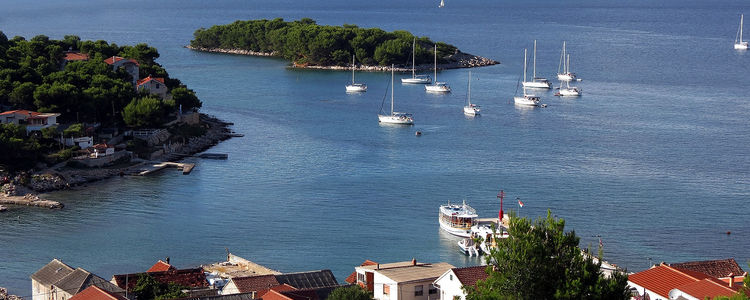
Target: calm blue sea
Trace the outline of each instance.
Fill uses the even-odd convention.
[[[652,263],[735,257],[745,268],[750,257],[750,121],[750,54],[731,49],[741,13],[750,13],[750,1],[494,1],[446,1],[446,8],[437,9],[438,0],[218,1],[2,0],[0,29],[7,35],[62,37],[69,34],[123,44],[149,43],[160,50],[158,62],[200,95],[205,112],[234,123],[233,130],[246,136],[225,141],[210,151],[230,154],[227,161],[193,160],[198,166],[188,177],[169,169],[156,176],[112,179],[77,190],[52,193],[45,196],[67,204],[61,212],[17,207],[0,216],[0,285],[21,296],[31,296],[29,275],[55,257],[109,279],[113,273],[140,272],[167,255],[178,268],[222,260],[226,250],[283,272],[331,269],[340,281],[365,259],[386,262],[409,260],[444,261],[460,266],[480,263],[457,253],[454,238],[439,231],[436,214],[440,204],[465,200],[486,217],[496,216],[499,204],[495,196],[500,188],[507,194],[506,208],[529,217],[544,216],[549,208],[582,238],[582,245],[596,244],[601,234],[606,260],[637,272]],[[415,127],[380,127],[376,118],[391,74],[359,73],[357,78],[370,86],[362,96],[343,93],[349,72],[290,70],[284,60],[201,53],[185,49],[195,29],[242,19],[277,18],[290,20],[309,16],[322,24],[346,24],[406,31],[456,45],[463,51],[499,60],[503,64],[473,70],[472,101],[482,106],[484,115],[470,119],[461,114],[467,91],[468,69],[439,72],[438,77],[454,87],[449,95],[426,95],[421,86],[395,85],[396,109],[415,114]],[[538,39],[537,75],[555,77],[562,40],[566,41],[585,96],[575,99],[558,99],[549,92],[540,92],[548,108],[521,109],[510,103],[522,69],[523,47],[529,47]],[[521,210],[514,202],[517,196],[526,204]]]

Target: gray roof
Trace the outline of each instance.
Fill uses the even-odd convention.
[[[42,285],[47,287],[57,282],[64,277],[73,272],[73,268],[65,264],[61,261],[55,258],[49,263],[30,276],[32,280],[38,282]]]
[[[294,273],[288,273],[277,275],[275,276],[279,284],[287,284],[298,289],[308,289],[339,286],[333,274],[330,270],[320,270],[318,271],[314,271]]]
[[[122,289],[104,279],[81,268],[78,268],[54,284],[58,288],[72,295],[74,295],[93,285],[97,286],[106,291],[114,293],[122,293],[126,292]]]
[[[253,293],[240,293],[238,294],[223,295],[205,296],[204,296],[180,298],[180,300],[249,300],[254,299],[253,297]]]

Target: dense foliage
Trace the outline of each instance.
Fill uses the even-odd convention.
[[[548,216],[532,222],[528,219],[511,216],[509,229],[510,237],[499,242],[497,249],[493,249],[487,258],[489,277],[477,283],[476,289],[467,288],[467,299],[628,299],[630,295],[627,286],[627,274],[616,273],[610,278],[605,278],[600,269],[600,263],[594,262],[591,256],[583,255],[578,245],[579,239],[574,232],[564,232],[564,220],[553,218],[548,211]]]
[[[312,19],[306,18],[297,21],[287,22],[280,18],[270,20],[260,20],[238,21],[225,25],[216,25],[207,29],[201,28],[195,31],[191,46],[196,48],[221,49],[237,49],[276,54],[297,64],[330,66],[335,65],[343,66],[351,64],[352,55],[356,55],[358,61],[366,65],[410,65],[413,41],[415,36],[406,31],[387,32],[376,28],[360,28],[355,25],[332,26],[318,25]],[[416,38],[415,60],[417,64],[432,63],[435,42],[426,37]],[[458,50],[453,46],[438,41],[437,46],[439,62],[445,62],[447,56],[454,54]]]
[[[170,77],[164,68],[154,61],[159,57],[158,50],[143,43],[132,46],[120,46],[102,41],[83,41],[77,36],[69,35],[60,40],[53,40],[41,34],[28,40],[18,36],[10,39],[0,30],[0,111],[25,109],[33,111],[61,113],[56,122],[64,125],[75,123],[62,132],[65,137],[76,137],[84,135],[84,123],[98,123],[105,127],[148,127],[161,125],[166,119],[167,115],[176,111],[181,104],[184,111],[200,108],[201,102],[192,90],[187,88],[178,80]],[[71,149],[60,149],[59,140],[60,133],[55,132],[55,128],[47,128],[37,133],[27,134],[24,126],[2,125],[0,132],[0,166],[10,170],[30,168],[45,158],[51,162],[70,157]],[[104,61],[113,55],[136,60],[139,65],[139,78],[150,76],[164,78],[166,85],[172,94],[165,99],[158,99],[146,92],[138,92],[133,85],[133,78],[122,68],[114,69]],[[66,52],[76,52],[88,55],[89,60],[65,61]],[[50,156],[51,152],[59,152]]]
[[[357,285],[353,285],[349,286],[341,287],[335,289],[331,293],[327,298],[327,300],[368,300],[372,299],[371,293]]]
[[[133,289],[133,292],[138,300],[161,300],[182,298],[188,295],[180,291],[185,287],[172,283],[167,284],[158,282],[151,276],[147,274],[141,274],[136,285]]]

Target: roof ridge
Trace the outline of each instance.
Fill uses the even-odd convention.
[[[717,279],[712,277],[710,279],[708,278],[707,282],[708,281],[723,288],[727,290],[731,290],[732,292],[736,292],[736,290],[727,285],[730,283],[728,283],[722,284],[718,282],[714,281],[715,280],[713,279],[721,281],[719,280],[721,279]]]
[[[700,281],[702,279],[699,279],[689,274],[688,274],[682,270],[678,269],[665,264],[666,265],[661,265],[663,266],[678,273],[686,276],[696,281]]]

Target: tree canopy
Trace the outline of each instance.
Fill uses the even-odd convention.
[[[141,274],[136,285],[133,290],[138,300],[161,300],[182,298],[188,295],[180,291],[185,287],[172,283],[165,284],[157,281],[151,276],[147,274]]]
[[[439,62],[445,62],[449,56],[457,51],[456,47],[442,42],[434,42],[425,37],[416,37],[406,31],[386,32],[377,28],[360,28],[355,25],[332,26],[316,24],[314,20],[306,18],[290,22],[278,18],[271,20],[264,19],[260,20],[236,21],[230,24],[213,26],[207,29],[201,28],[195,31],[191,46],[196,48],[219,49],[237,49],[276,54],[297,64],[320,65],[325,66],[336,65],[343,66],[351,64],[351,56],[355,55],[358,61],[366,65],[410,65],[413,40],[416,38],[415,60],[417,64],[433,63],[433,46],[437,44],[438,58]]]
[[[572,231],[564,232],[565,220],[553,218],[549,211],[547,217],[538,219],[532,223],[529,219],[511,216],[509,228],[510,237],[501,240],[486,258],[488,265],[487,270],[489,277],[478,282],[476,288],[467,288],[468,298],[473,300],[482,299],[628,299],[630,295],[627,286],[627,274],[616,272],[607,279],[600,270],[601,262],[594,262],[592,255],[583,255],[579,245],[579,237]]]
[[[327,298],[327,300],[368,300],[372,299],[371,293],[364,289],[359,286],[353,285],[351,286],[339,287],[332,291],[330,295]]]

